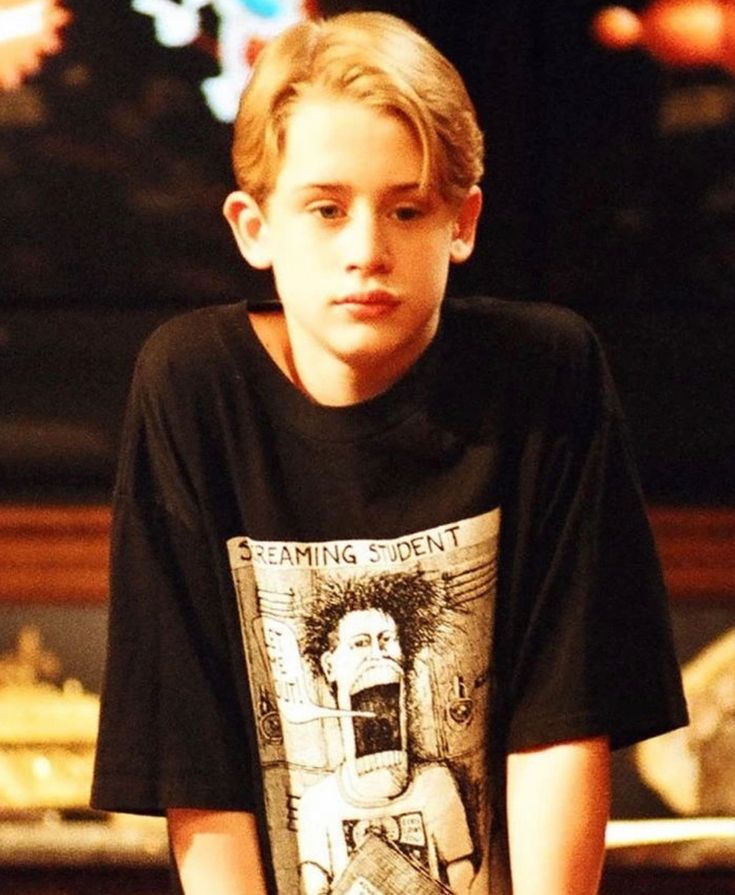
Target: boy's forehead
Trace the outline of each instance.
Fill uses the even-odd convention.
[[[355,178],[377,181],[391,190],[408,191],[417,188],[421,181],[423,155],[419,142],[407,124],[395,115],[360,102],[351,100],[303,99],[297,103],[286,124],[283,150],[277,180],[287,184],[292,189],[303,189],[315,186],[341,186]]]

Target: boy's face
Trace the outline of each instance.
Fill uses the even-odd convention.
[[[224,208],[245,258],[257,268],[272,268],[284,312],[295,369],[330,371],[345,365],[357,376],[385,375],[386,368],[398,377],[416,360],[435,334],[450,261],[465,261],[472,249],[480,203],[479,189],[473,189],[460,206],[450,205],[437,194],[428,194],[419,188],[423,161],[420,145],[403,120],[354,101],[322,97],[299,100],[289,121],[283,159],[272,191],[263,209],[244,193],[232,193]]]

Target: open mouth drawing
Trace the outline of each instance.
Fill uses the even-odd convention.
[[[377,753],[400,750],[403,746],[401,739],[400,706],[400,683],[396,682],[367,687],[351,695],[351,708],[355,711],[374,713],[372,717],[353,717],[355,739],[355,753],[357,758]]]

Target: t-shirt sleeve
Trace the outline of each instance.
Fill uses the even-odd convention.
[[[600,345],[588,327],[572,315],[561,315],[549,321],[556,329],[549,362],[540,351],[525,362],[525,388],[529,398],[523,414],[523,437],[517,440],[515,496],[509,501],[502,548],[510,558],[505,568],[496,634],[499,687],[505,696],[506,746],[510,751],[589,736],[608,735],[614,749],[685,724],[687,719],[664,586],[622,413]]]
[[[111,560],[108,654],[103,691],[92,802],[99,809],[138,813],[162,814],[169,807],[199,807],[253,811],[254,795],[242,692],[233,670],[240,659],[227,620],[229,594],[217,570],[216,548],[201,522],[195,494],[187,483],[185,453],[177,441],[175,413],[158,381],[172,373],[151,367],[143,358],[136,370],[126,420],[114,503]]]

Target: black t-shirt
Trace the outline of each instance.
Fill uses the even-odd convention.
[[[438,335],[413,368],[386,393],[356,406],[327,407],[313,403],[287,380],[255,337],[245,304],[203,309],[175,318],[152,335],[140,355],[132,387],[115,496],[109,649],[93,796],[96,807],[149,814],[180,806],[256,811],[273,893],[381,891],[376,868],[411,893],[452,891],[453,880],[473,878],[477,892],[505,892],[496,860],[503,852],[504,757],[508,751],[606,733],[616,747],[666,731],[687,721],[662,584],[621,414],[599,344],[580,318],[557,307],[478,299],[446,301]]]

